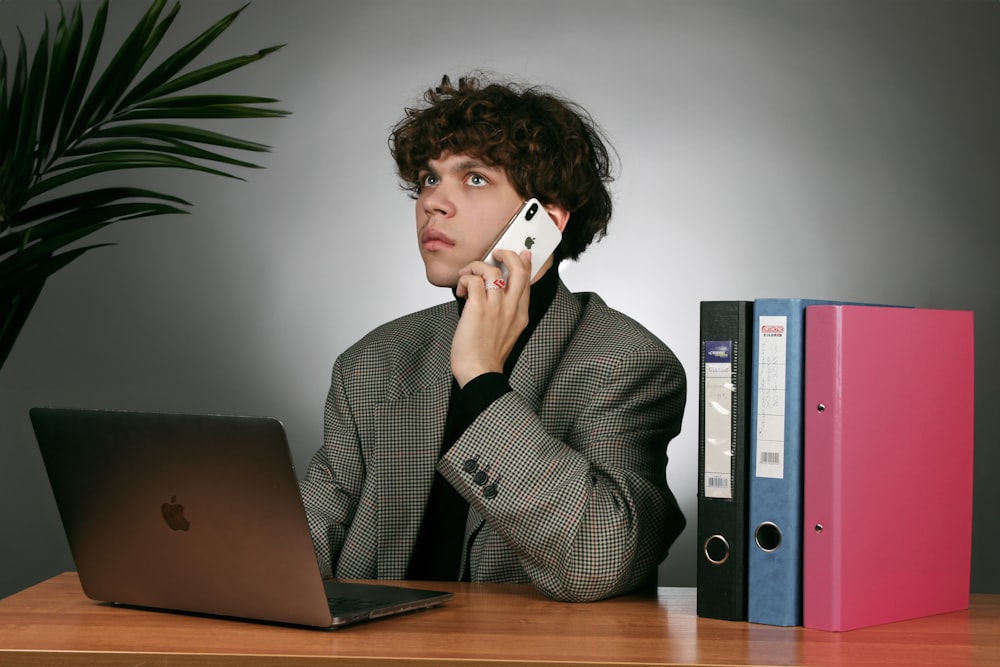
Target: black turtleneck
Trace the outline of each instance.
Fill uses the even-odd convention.
[[[436,473],[407,574],[407,579],[451,581],[468,578],[467,572],[459,576],[468,503],[440,473]],[[553,301],[558,285],[558,272],[556,267],[552,267],[530,287],[529,323],[516,342],[505,363],[503,373],[485,373],[471,380],[461,389],[453,378],[450,402],[440,455],[444,454],[457,440],[469,425],[494,401],[511,390],[508,379],[513,368],[531,335]],[[460,316],[466,300],[456,298]]]

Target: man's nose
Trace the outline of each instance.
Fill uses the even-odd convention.
[[[455,211],[454,201],[446,187],[439,184],[425,192],[421,198],[424,211],[431,216],[442,216],[447,217],[453,215]]]

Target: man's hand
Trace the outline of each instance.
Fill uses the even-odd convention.
[[[467,300],[456,330],[451,350],[452,372],[460,387],[479,375],[489,372],[503,372],[505,362],[518,338],[528,324],[529,312],[531,254],[529,250],[518,254],[509,250],[497,250],[493,256],[507,268],[509,273],[505,287],[495,288],[503,283],[501,270],[480,261],[473,262],[460,270],[456,295]]]

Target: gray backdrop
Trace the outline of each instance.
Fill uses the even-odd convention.
[[[973,591],[1000,593],[1000,573],[993,564],[1000,542],[997,427],[992,408],[997,401],[998,280],[994,277],[1000,192],[1000,3],[993,1],[788,0],[550,1],[256,0],[209,54],[215,60],[283,42],[286,49],[218,84],[214,90],[275,96],[295,115],[281,120],[235,122],[220,128],[275,146],[262,171],[244,172],[248,183],[165,171],[127,177],[183,196],[194,203],[193,215],[122,223],[99,236],[118,245],[87,255],[51,280],[0,378],[0,597],[72,567],[26,412],[34,404],[275,415],[285,422],[300,471],[321,441],[322,410],[331,364],[338,353],[378,323],[451,297],[426,284],[414,241],[412,203],[396,186],[385,138],[404,107],[444,74],[483,68],[553,87],[587,107],[605,127],[620,155],[622,165],[610,235],[561,274],[572,290],[598,290],[610,304],[640,320],[675,350],[691,379],[683,433],[670,445],[669,480],[691,522],[660,571],[661,585],[695,585],[698,305],[701,300],[791,295],[975,310],[978,360]],[[0,38],[12,57],[17,24],[33,44],[56,0],[0,0]],[[184,42],[245,0],[186,1],[169,44]],[[112,34],[122,36],[148,2],[112,1]]]

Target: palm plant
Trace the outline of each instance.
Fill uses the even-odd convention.
[[[80,2],[68,14],[63,6],[53,35],[48,21],[31,60],[22,34],[10,78],[5,50],[0,44],[0,369],[5,362],[48,277],[88,251],[109,243],[76,244],[81,239],[118,221],[185,212],[190,203],[176,196],[136,187],[102,187],[89,190],[80,180],[115,170],[146,168],[177,168],[239,178],[219,168],[259,166],[234,158],[218,150],[262,152],[270,147],[185,124],[184,119],[224,119],[278,117],[289,113],[263,106],[278,100],[251,96],[179,93],[256,61],[282,47],[276,46],[185,72],[185,68],[232,24],[246,6],[228,15],[154,67],[145,67],[179,12],[179,1],[164,15],[167,0],[154,0],[101,73],[94,70],[107,26],[108,0],[101,2],[85,40]]]

